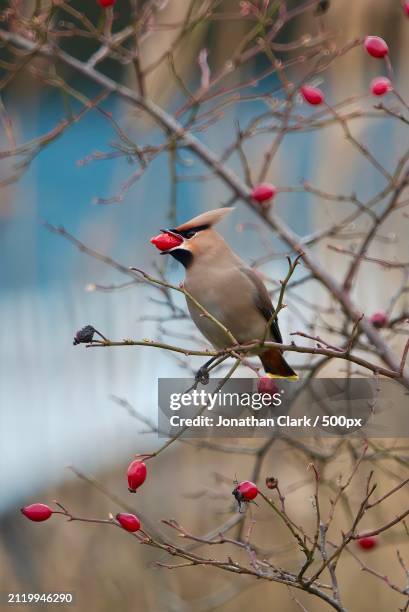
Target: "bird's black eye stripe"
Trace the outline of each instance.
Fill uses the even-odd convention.
[[[179,231],[181,230],[173,229],[170,231],[174,232],[187,239],[192,238],[197,232],[202,231],[209,228],[211,226],[207,225],[201,225],[203,226],[199,226],[185,230]]]

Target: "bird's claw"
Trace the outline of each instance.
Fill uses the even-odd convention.
[[[197,372],[195,376],[195,381],[200,383],[204,385],[208,384],[209,380],[209,373],[207,368],[202,366]]]

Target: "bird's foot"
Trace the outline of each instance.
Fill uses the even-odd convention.
[[[209,380],[209,372],[207,368],[203,366],[197,371],[197,372],[195,376],[195,381],[204,385],[208,384]]]

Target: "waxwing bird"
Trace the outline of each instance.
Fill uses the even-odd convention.
[[[266,327],[274,312],[274,308],[267,290],[259,276],[234,253],[219,233],[213,227],[231,212],[232,208],[220,208],[200,215],[172,229],[166,230],[150,241],[165,254],[169,254],[184,266],[185,270],[184,286],[187,292],[231,333],[237,341],[241,344],[263,339],[266,332]],[[187,298],[187,305],[192,319],[201,332],[218,351],[232,346],[232,340],[224,330],[202,312],[192,301]],[[273,378],[298,379],[297,375],[285,360],[280,349],[270,348],[257,351],[267,375]],[[277,319],[273,319],[265,340],[283,343]]]

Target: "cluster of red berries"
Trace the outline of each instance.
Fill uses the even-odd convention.
[[[367,36],[364,41],[364,46],[368,54],[378,59],[386,57],[389,52],[388,46],[383,38],[376,36]],[[305,102],[313,106],[322,104],[324,101],[324,94],[319,88],[308,85],[306,85],[300,88],[300,92],[302,97]],[[373,79],[371,83],[371,93],[376,96],[381,96],[392,90],[392,85],[390,80],[386,77],[381,76]],[[409,15],[409,2],[407,2],[404,7],[405,12]]]
[[[60,513],[60,511],[55,511],[47,505],[42,503],[35,503],[21,508],[22,514],[32,521],[37,522],[42,522],[47,520],[51,517],[53,513]],[[135,515],[127,513],[118,513],[115,518],[121,526],[126,530],[131,532],[135,532],[139,530],[141,526],[139,519]]]
[[[135,493],[140,486],[145,482],[147,475],[146,463],[137,459],[128,466],[127,473],[128,487],[130,492]],[[47,520],[55,513],[61,513],[61,510],[54,510],[47,505],[42,503],[35,503],[21,508],[21,512],[25,517],[34,522],[42,522]],[[233,492],[233,494],[240,505],[254,500],[258,493],[258,489],[256,485],[248,480],[237,484]],[[128,513],[118,513],[115,518],[124,530],[131,532],[137,532],[141,527],[140,521],[136,515]]]
[[[147,475],[147,471],[145,463],[139,460],[135,460],[129,466],[127,472],[128,483],[130,492],[135,492],[145,481]],[[250,503],[256,498],[259,492],[257,485],[250,481],[243,481],[238,483],[232,492],[240,507],[244,503]],[[36,522],[42,522],[50,518],[55,511],[47,505],[42,503],[35,503],[24,507],[20,510],[29,520]],[[136,515],[128,513],[117,513],[116,519],[123,529],[129,532],[137,532],[141,527],[141,523]],[[372,550],[378,543],[378,539],[374,536],[364,535],[357,540],[357,545],[364,550]],[[270,488],[275,488],[276,483],[276,479],[269,478],[266,485]]]
[[[128,466],[127,475],[129,491],[134,493],[146,480],[147,472],[146,464],[143,461],[135,460]],[[42,503],[35,503],[21,508],[22,514],[32,521],[37,522],[42,522],[47,520],[51,517],[53,513],[61,513],[59,510],[55,511],[47,505]],[[139,530],[141,526],[140,520],[134,514],[126,513],[118,513],[115,518],[124,530],[131,532],[135,532]]]
[[[388,45],[383,38],[376,36],[367,36],[364,41],[365,48],[368,54],[377,59],[381,59],[387,56],[389,52]],[[373,79],[371,83],[371,93],[376,96],[382,96],[392,90],[392,85],[390,80],[387,77],[381,76]]]
[[[128,467],[127,476],[129,491],[135,493],[140,486],[145,482],[147,474],[146,464],[138,459],[135,459]],[[42,503],[36,503],[20,508],[23,515],[32,521],[37,522],[42,522],[47,520],[51,517],[53,513],[62,513],[59,511],[55,511],[47,505]],[[254,500],[258,493],[258,489],[256,485],[249,481],[243,481],[235,487],[233,494],[240,505],[247,502]],[[135,532],[139,530],[141,526],[140,521],[137,516],[129,513],[117,513],[116,519],[122,528],[130,532]]]

